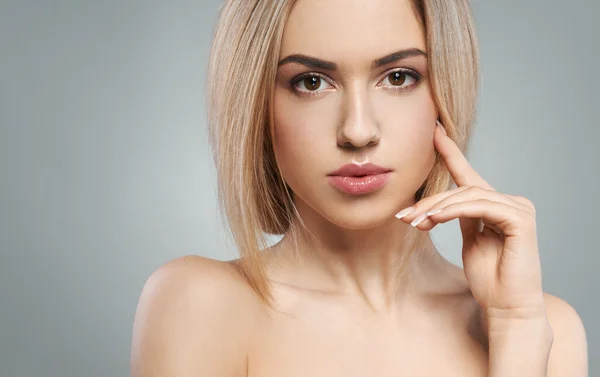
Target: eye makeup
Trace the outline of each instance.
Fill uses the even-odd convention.
[[[288,84],[291,91],[295,94],[302,97],[313,97],[322,95],[323,92],[328,91],[328,89],[319,90],[323,84],[315,85],[320,82],[324,82],[328,85],[335,87],[332,83],[332,80],[322,73],[314,72],[308,72],[299,75],[290,80]],[[417,86],[422,79],[422,75],[414,70],[405,68],[395,68],[387,71],[379,81],[384,81],[389,79],[389,81],[401,79],[401,85],[391,84],[380,86],[396,92],[402,92],[407,91]],[[300,90],[297,86],[302,83],[306,88],[306,90]],[[316,85],[315,91],[308,88],[313,87]],[[310,78],[309,82],[305,81]],[[405,85],[408,80],[409,84]]]

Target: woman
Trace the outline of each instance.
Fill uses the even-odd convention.
[[[587,376],[585,331],[577,314],[567,303],[542,291],[534,205],[526,198],[496,192],[469,164],[463,154],[474,118],[478,71],[476,39],[467,0],[230,0],[224,5],[215,34],[209,69],[209,116],[222,205],[242,258],[225,263],[191,255],[171,262],[154,272],[144,288],[135,318],[131,373],[135,376],[261,376],[567,376]],[[437,224],[459,218],[463,241],[463,270],[442,258],[427,233]],[[284,235],[280,242],[268,247],[264,233]]]

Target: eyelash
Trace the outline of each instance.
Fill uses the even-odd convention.
[[[313,91],[301,91],[296,88],[296,84],[307,78],[312,77],[317,77],[325,81],[329,81],[324,75],[317,73],[309,72],[297,76],[290,81],[290,86],[291,90],[301,96],[308,97],[319,96],[321,91],[317,90]],[[407,90],[419,84],[421,80],[422,76],[415,71],[407,69],[396,69],[388,71],[384,76],[384,79],[388,78],[392,73],[400,72],[409,76],[415,81],[408,86],[392,88],[393,91],[402,92]]]

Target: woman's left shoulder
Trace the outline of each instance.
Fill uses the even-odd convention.
[[[563,299],[551,294],[544,292],[544,297],[547,315],[551,326],[556,335],[561,336],[567,335],[571,337],[575,340],[575,336],[583,338],[580,340],[585,340],[585,333],[582,319],[573,306]]]
[[[587,369],[588,365],[587,354],[587,339],[585,330],[582,319],[573,306],[563,299],[548,293],[544,293],[546,312],[553,334],[553,341],[548,364],[548,376],[587,376]]]

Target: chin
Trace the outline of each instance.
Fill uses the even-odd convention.
[[[357,230],[364,230],[376,228],[392,221],[399,221],[393,216],[398,212],[394,210],[398,204],[396,203],[392,204],[387,201],[381,201],[381,203],[375,203],[368,201],[361,203],[344,203],[334,202],[322,211],[319,211],[321,216],[334,225],[344,229]]]
[[[391,221],[390,216],[385,218],[361,219],[341,219],[333,224],[341,228],[351,230],[365,230],[374,229],[379,227]]]

